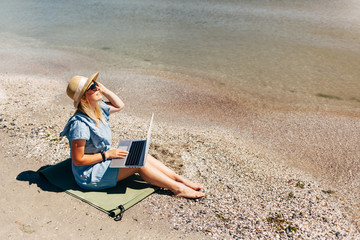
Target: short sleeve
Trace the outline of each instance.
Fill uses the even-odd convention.
[[[78,120],[72,123],[69,130],[69,134],[68,136],[69,142],[73,142],[71,141],[79,139],[89,140],[90,138],[90,131],[89,127],[83,122]]]
[[[106,102],[101,101],[100,106],[102,110],[103,115],[105,118],[107,122],[109,122],[110,110],[110,106],[105,103]]]

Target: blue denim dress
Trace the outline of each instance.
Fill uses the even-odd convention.
[[[106,123],[101,122],[101,126],[97,127],[95,121],[83,113],[77,113],[70,118],[64,129],[60,134],[60,136],[65,136],[68,138],[70,146],[72,141],[78,139],[82,139],[86,140],[84,154],[93,154],[109,150],[111,145],[111,132],[109,123],[110,107],[102,101],[98,104],[100,104]],[[84,189],[93,190],[99,190],[113,187],[117,185],[118,169],[116,168],[109,168],[111,161],[110,159],[95,164],[83,166],[75,166],[72,161],[72,171],[77,184]]]

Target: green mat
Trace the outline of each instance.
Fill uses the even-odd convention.
[[[134,175],[118,183],[116,187],[104,190],[92,191],[83,189],[78,186],[73,176],[71,168],[71,159],[67,159],[67,160],[40,170],[39,171],[49,182],[65,191],[67,193],[83,201],[108,214],[116,220],[121,220],[123,212],[149,195],[158,189],[158,188],[142,180],[140,176]]]

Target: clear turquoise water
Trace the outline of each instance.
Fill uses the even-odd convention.
[[[132,1],[120,0],[88,1],[13,0],[2,0],[0,11],[1,31],[42,40],[48,47],[78,50],[82,52],[99,52],[99,62],[111,59],[113,65],[129,63],[118,68],[139,68],[202,75],[220,85],[240,91],[277,93],[300,93],[313,95],[320,93],[337,96],[346,100],[357,99],[360,88],[360,2],[353,0],[342,1],[328,0],[311,1],[303,0],[213,1],[209,0],[201,1]]]

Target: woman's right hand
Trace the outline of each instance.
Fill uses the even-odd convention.
[[[106,94],[108,90],[104,85],[97,81],[97,83],[101,91],[101,92]]]
[[[107,159],[115,159],[124,158],[128,155],[128,151],[126,151],[122,149],[113,149],[105,152]]]

